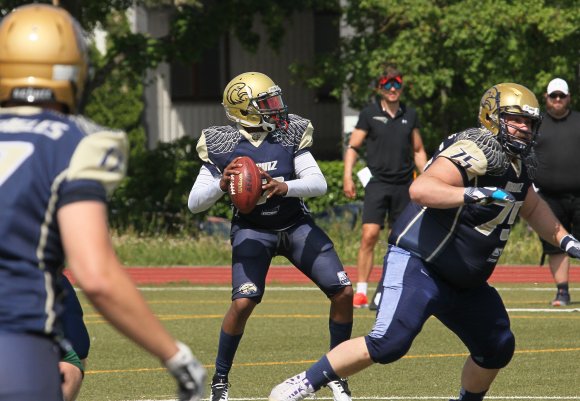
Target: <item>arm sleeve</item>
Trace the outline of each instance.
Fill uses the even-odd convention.
[[[200,213],[210,208],[220,198],[226,193],[220,189],[219,185],[220,177],[214,177],[206,166],[202,166],[194,184],[190,192],[188,200],[188,208],[194,213]]]
[[[288,191],[285,197],[313,197],[325,194],[327,189],[327,184],[325,178],[311,153],[307,151],[298,155],[294,160],[295,168],[295,174],[297,179],[286,181],[288,187]]]

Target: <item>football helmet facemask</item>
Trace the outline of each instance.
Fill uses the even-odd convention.
[[[494,135],[496,135],[500,143],[504,149],[509,155],[517,157],[526,156],[531,150],[534,145],[539,127],[541,123],[539,104],[535,95],[528,89],[521,85],[513,83],[502,83],[493,86],[484,93],[480,103],[479,120],[480,124]],[[531,123],[531,130],[525,130],[509,124],[505,120],[505,115],[522,116],[530,119]],[[516,136],[509,133],[508,127],[518,131],[524,136]]]
[[[267,75],[257,72],[247,72],[234,77],[227,85],[223,94],[223,104],[227,117],[232,121],[238,123],[244,127],[260,127],[269,132],[279,129],[287,129],[289,123],[287,109],[282,97],[282,91]]]
[[[45,4],[30,4],[16,9],[4,17],[0,24],[0,103],[12,102],[28,104],[59,103],[65,106],[67,113],[78,113],[88,73],[88,54],[82,31],[76,20],[64,9]]]

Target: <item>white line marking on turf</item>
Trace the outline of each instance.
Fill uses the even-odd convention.
[[[563,313],[576,312],[580,312],[580,309],[576,308],[570,309],[559,309],[553,308],[549,309],[533,308],[507,308],[506,310],[509,312],[527,312],[548,313]]]
[[[352,397],[353,400],[378,400],[383,401],[410,400],[449,400],[451,396],[385,396],[381,397],[377,396],[371,396],[369,397]],[[560,401],[571,400],[580,400],[580,396],[571,396],[567,397],[563,396],[485,396],[486,400],[556,400]],[[250,397],[246,398],[228,398],[232,401],[257,401],[268,400],[268,397]],[[332,397],[322,397],[316,396],[316,398],[306,398],[306,400],[332,400]],[[160,400],[150,399],[148,400],[138,400],[141,401],[178,401],[174,399],[168,399]],[[204,401],[209,400],[208,398],[203,398]]]

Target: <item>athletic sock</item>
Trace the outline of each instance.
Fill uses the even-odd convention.
[[[557,285],[558,293],[561,294],[568,294],[569,292],[569,283],[567,282],[563,282],[565,283],[558,283]]]
[[[474,393],[466,391],[464,388],[461,388],[460,393],[458,400],[459,401],[482,401],[487,392],[487,390],[480,393]]]
[[[366,295],[367,294],[368,284],[367,282],[358,282],[356,286],[356,293],[362,293]]]
[[[220,333],[219,343],[218,348],[218,353],[216,359],[216,374],[223,376],[227,376],[230,370],[233,363],[233,360],[243,334],[233,336],[226,333],[222,329]]]
[[[340,323],[336,322],[329,318],[330,343],[330,349],[332,349],[341,343],[349,339],[350,339],[352,332],[353,322],[347,323]]]
[[[306,377],[314,389],[316,391],[329,382],[332,381],[338,380],[339,378],[334,371],[327,358],[325,354],[319,361],[318,361],[309,368],[306,372]]]

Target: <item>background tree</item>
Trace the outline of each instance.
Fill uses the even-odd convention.
[[[558,76],[565,78],[575,93],[580,95],[578,75],[580,48],[580,2],[576,0],[523,0],[515,2],[510,0],[349,0],[342,2],[344,19],[353,29],[352,35],[344,38],[336,53],[309,66],[301,65],[294,66],[294,71],[312,87],[320,86],[321,82],[332,82],[337,97],[346,89],[352,107],[359,108],[366,103],[371,92],[369,85],[380,72],[385,62],[396,62],[405,73],[406,101],[419,108],[428,150],[433,150],[444,135],[475,124],[480,97],[489,86],[501,82],[516,82],[526,86],[541,97],[551,77]],[[580,96],[574,96],[575,106],[580,104]]]
[[[307,9],[336,6],[336,0],[295,0],[291,2],[262,0],[222,0],[218,1],[192,0],[43,0],[35,2],[59,5],[75,16],[90,37],[96,27],[107,33],[107,50],[105,54],[99,53],[94,46],[91,50],[92,76],[85,94],[87,99],[84,114],[103,125],[122,129],[128,133],[131,144],[131,151],[128,175],[111,199],[111,225],[120,230],[132,229],[139,233],[177,232],[188,233],[195,232],[196,224],[186,207],[191,181],[199,169],[199,161],[195,152],[195,141],[191,138],[184,138],[174,143],[160,145],[155,149],[147,149],[143,120],[143,86],[147,84],[145,72],[163,62],[193,62],[199,59],[206,50],[216,46],[220,38],[226,34],[233,35],[248,51],[255,51],[261,40],[266,40],[271,48],[278,49],[282,42],[286,23],[292,14]],[[131,32],[126,12],[133,6],[168,9],[171,13],[170,31],[164,36],[156,38],[144,33]],[[14,8],[32,2],[21,0],[1,0],[0,15],[4,15]],[[231,213],[226,197],[211,210],[213,214],[225,216]],[[261,38],[252,28],[257,17],[267,29],[266,38]]]
[[[323,55],[309,64],[292,66],[296,80],[314,88],[332,88],[332,94],[340,99],[344,91],[352,107],[361,108],[372,93],[373,80],[386,62],[396,62],[405,74],[407,102],[418,108],[423,126],[422,131],[428,151],[432,152],[443,136],[475,124],[479,101],[484,90],[494,83],[511,81],[524,84],[540,96],[551,78],[559,76],[567,80],[574,94],[574,108],[580,107],[580,81],[578,77],[580,54],[580,0],[377,0],[109,0],[59,0],[60,5],[70,11],[90,33],[98,26],[108,34],[106,55],[92,50],[94,73],[85,114],[102,124],[123,129],[129,133],[132,149],[129,177],[113,198],[113,210],[127,219],[113,219],[141,229],[133,219],[140,212],[144,213],[143,223],[157,222],[149,232],[163,226],[179,227],[184,225],[183,205],[190,184],[187,179],[198,166],[191,163],[193,144],[185,140],[153,150],[146,149],[142,115],[143,108],[142,93],[146,71],[164,61],[195,62],[208,49],[215,47],[222,35],[233,35],[248,51],[255,51],[260,40],[265,40],[274,49],[280,48],[287,23],[292,14],[311,9],[333,10],[353,32],[344,37],[334,53]],[[166,36],[156,38],[129,30],[126,12],[135,5],[153,8],[164,7],[172,12],[172,22]],[[31,2],[22,0],[0,0],[0,16],[13,8]],[[257,20],[267,27],[266,37],[261,38],[252,27]],[[52,4],[53,0],[42,0],[36,2]],[[218,206],[226,214],[227,204]]]

